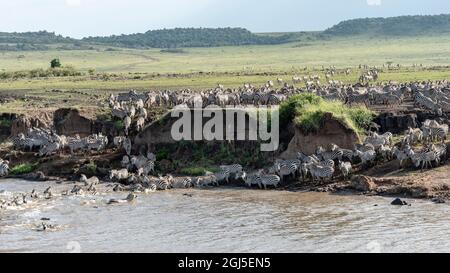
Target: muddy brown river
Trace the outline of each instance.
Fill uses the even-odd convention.
[[[127,193],[93,196],[80,196],[60,197],[28,204],[24,207],[0,211],[0,252],[277,252],[425,252],[450,251],[450,206],[446,204],[434,204],[429,201],[417,200],[406,200],[413,205],[400,207],[390,205],[391,198],[328,194],[322,193],[251,190],[231,188],[175,190],[142,195],[133,204],[106,205],[108,198],[124,198]],[[0,199],[5,198],[13,192],[29,192],[34,188],[41,190],[54,183],[2,179],[0,183]],[[43,222],[42,218],[51,218],[47,223],[56,226],[52,230],[38,231],[37,227]]]

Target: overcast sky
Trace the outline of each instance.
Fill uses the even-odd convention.
[[[385,17],[402,15],[433,14],[450,13],[450,0],[0,0],[0,31],[16,32],[44,30],[54,31],[65,36],[78,37],[143,32],[154,29],[181,27],[243,27],[255,32],[299,31],[304,30],[322,30],[346,19],[366,17]]]

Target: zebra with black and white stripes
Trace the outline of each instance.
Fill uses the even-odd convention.
[[[281,178],[279,176],[275,175],[266,175],[264,174],[260,176],[260,180],[262,185],[264,188],[265,189],[267,189],[267,186],[273,186],[276,188],[280,182],[281,180]]]
[[[220,171],[228,172],[228,178],[230,178],[237,179],[239,174],[243,173],[243,169],[242,165],[238,164],[234,164],[230,165],[222,165],[218,167],[222,170]]]
[[[188,177],[184,177],[182,178],[175,178],[173,184],[173,188],[189,188],[193,186],[193,183],[192,178]]]
[[[316,151],[317,156],[323,160],[342,160],[343,152],[342,150],[338,149],[333,150],[329,151],[325,151],[321,146],[319,146]]]
[[[254,185],[258,185],[259,188],[262,188],[261,173],[262,172],[258,172],[256,173],[248,174],[244,179],[244,181],[247,187],[251,188]]]
[[[448,132],[448,127],[440,126],[438,127],[424,127],[422,128],[423,132],[423,138],[428,141],[438,140],[443,142],[446,140]]]
[[[171,183],[168,180],[164,179],[159,179],[159,180],[155,182],[155,183],[157,190],[166,190],[170,188],[171,187]]]
[[[217,173],[214,174],[214,175],[216,178],[217,183],[223,182],[228,183],[229,183],[231,173],[230,170],[231,169],[225,168],[223,169]]]
[[[291,176],[292,174],[293,178],[295,178],[298,171],[299,165],[296,164],[291,162],[284,162],[280,163],[277,163],[276,170],[277,168],[277,173],[281,179],[284,179],[285,176]]]
[[[429,166],[432,168],[432,162],[439,162],[438,157],[439,159],[439,152],[433,150],[431,151],[425,152],[415,153],[411,155],[411,159],[416,167],[417,167],[421,166],[421,170],[423,170]]]
[[[323,166],[316,164],[311,164],[309,168],[312,178],[313,181],[318,180],[324,180],[328,179],[331,180],[333,176],[335,171],[334,167],[328,166]]]

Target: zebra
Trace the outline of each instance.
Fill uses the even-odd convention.
[[[339,169],[343,175],[345,179],[346,178],[347,178],[350,173],[352,169],[352,166],[350,162],[341,162],[343,161],[339,162]]]
[[[446,157],[447,152],[447,148],[446,144],[441,144],[437,145],[433,145],[432,150],[433,150],[437,151],[439,156],[438,158],[440,159]]]
[[[285,176],[288,176],[293,175],[295,179],[295,177],[297,172],[300,164],[298,165],[294,163],[286,162],[281,162],[283,163],[278,163],[276,168],[279,176],[282,180]]]
[[[155,192],[157,189],[158,188],[156,184],[152,183],[150,183],[146,189],[143,191],[146,193],[151,192]]]
[[[40,147],[45,144],[44,141],[33,138],[25,137],[25,135],[23,134],[19,134],[13,141],[14,148],[19,149],[24,149],[26,152],[27,150],[31,151],[36,147]]]
[[[247,175],[244,179],[245,184],[250,188],[253,186],[251,185],[258,185],[259,188],[262,188],[261,183],[262,183],[261,178],[261,170],[260,172],[254,173]]]
[[[136,131],[138,131],[138,132],[142,130],[143,129],[145,124],[145,120],[144,117],[139,117],[136,122]]]
[[[278,105],[282,103],[286,98],[284,95],[280,94],[271,94],[268,96],[267,103],[269,105]]]
[[[421,142],[423,138],[423,133],[420,129],[416,128],[417,129],[412,129],[410,126],[406,132],[406,136],[403,139],[403,143],[408,144],[415,144]]]
[[[352,150],[346,149],[338,148],[341,152],[342,150],[342,155],[341,160],[345,158],[351,161],[353,160],[354,152]]]
[[[383,137],[376,135],[378,136],[369,136],[365,139],[364,143],[367,144],[371,144],[375,149],[379,149],[382,145],[388,145],[389,143],[389,142],[388,138]]]
[[[209,176],[198,177],[195,183],[194,184],[199,187],[212,186],[219,186],[219,184],[215,175],[207,175]]]
[[[362,151],[360,152],[375,151],[375,147],[372,144],[368,143],[364,143],[363,145],[360,144],[356,144],[354,148],[355,149],[354,154],[355,156],[356,150]]]
[[[400,167],[403,167],[403,161],[408,160],[410,156],[404,151],[402,151],[395,146],[392,150],[392,154],[395,155],[395,156],[400,163]]]
[[[264,189],[267,189],[267,186],[271,185],[272,186],[277,187],[281,180],[281,179],[279,176],[275,175],[261,175],[260,178],[261,184],[263,185]]]
[[[131,140],[130,138],[125,138],[125,140],[123,142],[123,147],[127,155],[130,156],[131,154],[132,145]]]
[[[357,155],[359,156],[362,162],[362,165],[366,165],[366,163],[370,163],[374,161],[376,157],[376,152],[372,150],[366,151],[367,152],[362,152],[358,150],[356,150]]]
[[[0,177],[7,176],[9,173],[10,168],[9,167],[9,163],[8,161],[4,161],[0,163]]]
[[[335,165],[335,162],[333,160],[329,159],[327,160],[325,160],[317,163],[317,165],[325,167],[333,167],[334,169]]]
[[[241,103],[245,105],[252,104],[253,104],[254,98],[254,97],[253,93],[251,93],[245,92],[241,94],[240,99]]]
[[[40,157],[44,156],[48,156],[60,150],[61,145],[57,142],[52,142],[54,143],[49,143],[49,144],[42,147],[39,151],[39,155]]]
[[[147,175],[153,172],[154,172],[155,164],[155,162],[150,160],[146,162],[143,167],[143,174]]]
[[[174,184],[173,182],[173,187],[176,188],[188,188],[192,187],[193,183],[191,178],[189,177],[185,177],[180,179],[175,179]]]
[[[238,164],[234,164],[230,165],[222,165],[218,167],[223,171],[228,172],[228,177],[231,177],[236,179],[238,174],[243,172],[243,168],[242,165]]]
[[[438,127],[423,127],[423,135],[424,139],[428,140],[432,140],[431,141],[435,139],[439,140],[443,142],[445,141],[448,133],[448,129],[445,127],[443,127],[442,125]]]
[[[385,145],[382,145],[379,149],[378,151],[384,160],[390,160],[391,154],[392,154],[392,150],[389,146]]]
[[[122,168],[125,168],[129,170],[131,169],[130,159],[129,156],[125,155],[124,155],[121,161],[121,164]]]
[[[302,153],[303,152],[298,152],[297,155],[297,159],[301,161],[303,163],[316,163],[320,160],[314,155],[308,156]]]
[[[159,180],[155,182],[155,183],[157,190],[166,190],[170,188],[171,186],[171,184],[168,179],[160,178]]]
[[[110,170],[109,175],[109,179],[111,180],[115,179],[119,181],[123,180],[128,179],[129,175],[128,170],[126,169],[123,169],[119,170]]]
[[[330,151],[326,151],[320,146],[319,146],[316,151],[316,154],[324,160],[341,160],[343,155],[343,151],[338,149],[337,149]]]
[[[127,115],[124,119],[124,123],[125,135],[129,136],[128,135],[131,124],[132,120],[131,122],[131,117]]]
[[[68,144],[71,154],[72,154],[78,150],[82,150],[86,148],[87,147],[87,143],[86,139],[73,138],[69,138],[68,140]]]
[[[437,104],[431,98],[427,97],[423,94],[420,92],[416,92],[415,96],[414,97],[414,102],[417,106],[426,108],[430,110],[438,110]]]
[[[231,174],[230,169],[225,168],[223,169],[217,173],[214,174],[214,175],[216,178],[216,180],[218,183],[223,182],[229,183],[230,176]]]
[[[316,178],[317,180],[324,179],[330,179],[333,177],[334,171],[335,171],[333,167],[329,166],[322,166],[315,164],[311,164],[309,169],[311,173],[313,182]]]
[[[429,165],[431,169],[432,165],[432,161],[438,162],[439,152],[435,151],[428,151],[430,152],[426,152],[416,153],[411,156],[411,158],[415,166],[418,167],[421,165],[421,169],[423,172],[423,169],[427,168],[428,164]]]

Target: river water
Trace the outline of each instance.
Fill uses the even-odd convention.
[[[193,189],[158,192],[147,195],[139,195],[137,201],[130,204],[106,205],[106,201],[112,197],[124,198],[127,193],[84,197],[80,196],[58,197],[33,204],[21,209],[0,211],[0,252],[277,252],[433,252],[450,250],[450,206],[446,204],[434,204],[428,201],[406,200],[413,205],[400,207],[390,205],[391,198],[328,194],[324,193],[251,190],[231,188],[216,188],[204,190]],[[12,192],[29,192],[34,188],[42,190],[55,183],[45,182],[31,182],[16,180],[0,180],[0,200]],[[55,225],[55,229],[41,232],[36,229],[42,218],[50,218],[49,224]]]

